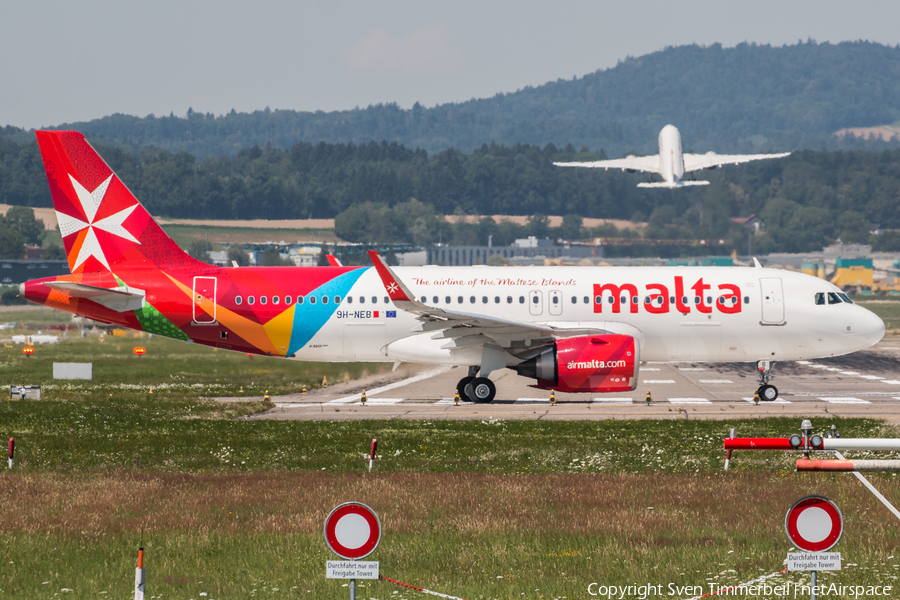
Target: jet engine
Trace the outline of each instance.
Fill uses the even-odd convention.
[[[639,349],[633,337],[625,335],[608,334],[575,337],[557,340],[554,345],[545,349],[537,356],[521,363],[515,367],[519,375],[536,379],[538,384],[531,386],[541,389],[551,389],[563,392],[618,392],[631,391],[636,388],[639,365]]]

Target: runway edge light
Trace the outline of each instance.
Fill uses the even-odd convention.
[[[145,576],[145,572],[143,566],[143,555],[144,551],[143,544],[141,543],[138,554],[138,564],[135,575],[135,587],[134,600],[144,600],[145,596],[145,585],[146,581]]]
[[[15,442],[13,437],[9,437],[9,444],[8,459],[9,469],[13,469],[14,463],[14,458]]]

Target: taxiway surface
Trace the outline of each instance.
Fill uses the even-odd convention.
[[[508,369],[492,375],[497,388],[497,399],[488,404],[462,403],[455,405],[452,399],[456,383],[466,372],[460,368],[405,365],[397,371],[368,384],[366,405],[359,402],[362,388],[356,381],[307,394],[271,397],[275,408],[250,418],[306,420],[340,420],[406,418],[421,419],[661,419],[713,419],[791,416],[810,418],[827,415],[881,418],[900,423],[900,337],[884,339],[871,349],[842,357],[793,362],[777,363],[772,383],[778,387],[781,396],[774,402],[754,404],[753,394],[758,385],[754,364],[648,363],[641,367],[639,388],[629,393],[607,394],[556,394],[557,404],[549,404],[549,392],[528,387],[532,380],[520,377]],[[644,399],[649,390],[653,401],[648,405]]]

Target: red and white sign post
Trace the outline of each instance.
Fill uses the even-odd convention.
[[[355,502],[348,502],[335,507],[327,517],[324,528],[325,541],[330,550],[345,561],[326,561],[326,578],[350,579],[350,600],[356,600],[356,579],[379,579],[379,561],[360,561],[374,551],[380,542],[382,531],[379,517],[371,508],[364,504]]]
[[[797,500],[790,508],[785,517],[785,528],[789,541],[798,548],[806,552],[800,553],[787,553],[787,567],[789,571],[804,570],[811,570],[811,599],[816,600],[817,570],[841,570],[841,556],[839,552],[826,552],[836,545],[842,536],[843,528],[842,514],[834,503],[822,496],[810,495]]]

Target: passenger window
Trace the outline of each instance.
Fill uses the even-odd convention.
[[[360,296],[359,299],[360,304],[364,304],[365,302],[365,298],[364,296]]]
[[[457,301],[460,304],[464,303],[464,298],[462,296],[458,296]]]
[[[297,304],[302,305],[304,302],[304,297],[302,296],[298,296],[297,299]]]
[[[620,299],[620,304],[626,304],[627,302],[627,297],[625,296],[621,296]]]
[[[525,302],[525,298],[524,296],[520,296],[519,298],[519,302],[520,304],[524,304]]]
[[[315,296],[310,296],[309,301],[310,304],[316,304],[317,300]]]
[[[346,300],[348,304],[352,304],[353,303],[352,296],[348,296],[346,299]]]
[[[829,292],[828,295],[828,303],[829,305],[836,304],[840,304],[842,301],[838,294],[833,292]]]
[[[445,302],[448,304],[452,303],[451,302],[451,298],[450,296],[446,296],[445,298]]]
[[[263,296],[261,297],[260,298],[260,304],[264,305],[267,304],[268,299],[264,296]]]
[[[334,296],[334,303],[336,304],[340,304],[341,300],[341,297],[339,296]]]
[[[483,296],[482,299],[482,303],[484,304],[488,303],[488,298],[487,296]]]
[[[695,301],[695,305],[699,305],[701,302],[701,298],[695,296],[694,303]]]
[[[513,302],[513,298],[510,296],[508,296],[507,299],[507,303],[511,303]]]
[[[572,296],[571,299],[571,303],[573,304],[577,304],[577,298],[576,296]]]
[[[249,296],[248,299],[248,304],[250,305],[254,305],[255,303],[255,297],[253,296]]]
[[[377,297],[373,296],[371,299],[372,304],[377,304],[378,300],[377,301]]]
[[[747,305],[750,303],[750,298],[749,296],[745,296],[744,299],[744,304]],[[734,296],[735,299],[738,297]]]
[[[852,304],[853,303],[851,299],[844,293],[840,293],[838,294],[844,302]]]
[[[670,304],[675,304],[675,298],[676,297],[672,296],[670,298]]]
[[[237,305],[241,305],[242,303],[242,297],[240,296],[236,296],[235,299],[235,304]]]
[[[538,304],[540,300],[540,298],[536,295],[532,297],[532,300],[533,304]]]
[[[637,296],[633,296],[632,299],[632,304],[637,304],[639,303],[639,299]]]
[[[589,304],[590,302],[590,298],[587,296],[586,295],[583,299],[584,304]]]
[[[390,298],[387,296],[384,297],[384,302],[385,304],[389,304],[390,302]]]
[[[438,304],[439,300],[440,299],[436,296],[433,297],[433,302],[434,304]]]
[[[826,304],[825,299],[825,294],[820,292],[815,294],[815,304],[818,305],[824,305]]]
[[[292,302],[292,297],[290,296],[285,296],[284,300],[285,304],[291,304]]]
[[[427,298],[426,296],[422,296],[421,298],[420,296],[420,302],[424,304],[425,303],[427,302]]]
[[[328,304],[329,300],[329,298],[328,297],[323,295],[322,298],[322,303],[324,304]]]
[[[552,295],[551,298],[552,303],[555,305],[559,304],[559,300],[558,296],[554,295]]]
[[[476,298],[474,296],[470,296],[470,303],[474,303],[476,302]]]
[[[278,296],[273,296],[272,303],[276,305],[280,303],[280,297]]]
[[[499,304],[501,301],[500,297],[498,296],[496,296],[494,300],[495,304]]]
[[[601,304],[602,302],[602,297],[598,295],[598,296],[595,297],[595,304]]]

